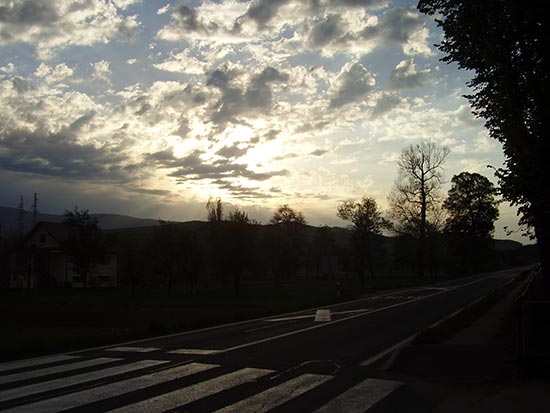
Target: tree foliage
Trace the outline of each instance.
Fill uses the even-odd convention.
[[[497,195],[497,191],[493,184],[485,177],[477,173],[462,172],[451,179],[452,186],[448,193],[448,196],[443,205],[449,214],[446,226],[450,232],[465,234],[480,239],[489,239],[494,231],[494,224],[499,215]]]
[[[270,222],[275,228],[271,245],[271,262],[273,271],[275,275],[276,289],[279,285],[280,277],[290,278],[294,278],[301,264],[303,253],[305,249],[304,228],[307,222],[302,212],[295,210],[286,204],[276,210]]]
[[[69,229],[68,239],[65,246],[73,269],[77,273],[82,277],[84,287],[88,286],[88,277],[94,270],[99,263],[104,260],[107,253],[108,247],[106,241],[98,224],[97,219],[89,214],[88,210],[80,210],[76,206],[73,211],[66,210],[64,214],[63,222]]]
[[[491,136],[502,143],[506,161],[506,168],[498,172],[503,194],[507,200],[518,206],[523,216],[521,222],[533,225],[540,248],[543,267],[548,267],[546,261],[550,255],[548,237],[550,233],[550,192],[545,189],[550,181],[550,141],[548,137],[548,125],[550,114],[548,97],[549,93],[547,6],[544,2],[524,2],[501,0],[467,1],[435,0],[420,0],[418,7],[421,12],[438,17],[436,21],[444,32],[444,38],[438,48],[446,54],[442,61],[458,63],[459,67],[471,71],[473,77],[469,84],[473,91],[468,97],[476,115],[483,118]]]
[[[365,287],[365,270],[368,269],[371,275],[374,277],[376,261],[381,255],[381,251],[379,247],[378,238],[382,233],[383,229],[388,228],[389,224],[378,209],[377,204],[374,198],[364,197],[358,202],[346,201],[337,207],[337,216],[343,220],[351,222],[351,228],[353,232],[352,240],[352,244],[356,266],[362,287]]]

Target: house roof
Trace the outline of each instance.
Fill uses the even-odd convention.
[[[53,222],[39,221],[27,235],[27,240],[37,231],[41,229],[46,230],[52,238],[60,244],[68,240],[69,234],[69,229],[66,225],[62,223]]]

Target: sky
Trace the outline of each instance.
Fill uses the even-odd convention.
[[[440,61],[442,56],[435,46],[443,37],[432,18],[419,13],[413,0],[207,0],[203,1],[135,0],[0,0],[0,205],[16,207],[22,194],[29,209],[34,192],[38,193],[40,212],[60,214],[76,205],[93,213],[106,212],[181,221],[206,218],[205,204],[210,197],[220,197],[229,210],[236,205],[265,224],[278,206],[285,204],[303,212],[309,224],[346,225],[336,215],[336,207],[344,201],[373,196],[382,210],[388,209],[387,197],[397,176],[397,160],[403,148],[427,139],[452,150],[444,165],[447,191],[453,175],[466,171],[480,173],[497,183],[489,166],[501,167],[504,161],[501,145],[489,137],[483,121],[472,116],[465,94],[472,92],[465,86],[472,74]],[[503,204],[495,235],[506,239],[503,227],[517,228],[515,210]],[[517,233],[510,238],[526,243]]]

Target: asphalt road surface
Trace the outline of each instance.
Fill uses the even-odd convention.
[[[516,277],[525,267],[480,275],[430,286],[373,294],[360,299],[331,306],[96,349],[0,364],[0,411],[29,413],[68,411],[75,412],[162,412],[166,411],[191,412],[372,412],[393,411],[397,405],[406,406],[406,411],[422,411],[423,403],[407,391],[407,384],[385,378],[379,367],[381,360],[407,339]]]

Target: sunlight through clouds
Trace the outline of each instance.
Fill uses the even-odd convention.
[[[481,121],[473,116],[465,99],[467,75],[439,61],[440,54],[433,46],[442,36],[433,21],[418,12],[413,1],[295,0],[147,1],[131,0],[55,1],[0,1],[0,175],[14,184],[0,196],[2,205],[13,205],[22,191],[29,191],[31,181],[47,196],[48,188],[71,188],[63,199],[84,206],[108,187],[113,187],[104,210],[132,215],[136,211],[179,220],[204,218],[196,214],[209,196],[221,196],[235,205],[264,207],[262,214],[286,202],[307,212],[311,223],[341,224],[334,214],[337,203],[369,194],[383,205],[396,173],[395,161],[403,146],[426,139],[449,145],[454,153],[446,166],[447,179],[464,170],[478,171],[494,179],[483,164],[502,165],[501,146],[489,139]],[[56,213],[68,206],[59,204]]]

